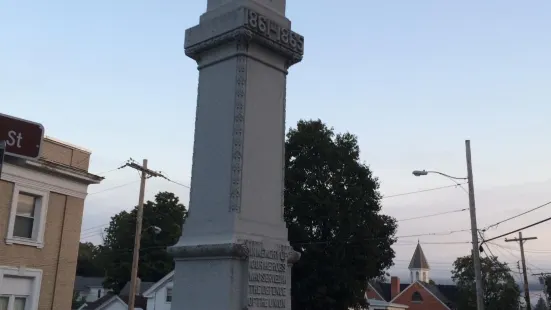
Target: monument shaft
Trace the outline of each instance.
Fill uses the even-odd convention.
[[[284,156],[286,81],[288,68],[302,59],[304,38],[291,30],[291,23],[285,16],[285,0],[208,0],[207,11],[200,18],[200,24],[186,31],[185,50],[187,55],[198,62],[199,78],[189,215],[183,227],[182,235],[178,243],[169,249],[176,261],[172,310],[198,310],[291,309],[291,266],[300,256],[289,247],[283,213]]]

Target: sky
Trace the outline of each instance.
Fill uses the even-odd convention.
[[[551,132],[551,86],[551,2],[543,0],[521,2],[512,0],[410,1],[320,0],[312,1],[288,1],[286,12],[294,30],[305,36],[305,60],[291,68],[288,78],[287,127],[293,127],[299,119],[320,119],[339,132],[348,131],[358,136],[362,159],[380,180],[382,194],[388,196],[455,184],[437,174],[416,178],[410,172],[415,169],[431,169],[462,177],[466,175],[464,139],[471,139],[478,223],[480,229],[551,200],[551,164],[551,146],[546,141]],[[83,240],[97,242],[112,216],[137,204],[139,177],[135,170],[113,170],[129,159],[147,158],[152,169],[161,171],[181,185],[158,179],[149,179],[145,198],[152,199],[158,191],[174,191],[187,206],[190,178],[198,74],[195,62],[183,54],[184,30],[197,24],[207,1],[165,1],[123,0],[70,1],[66,0],[34,1],[5,0],[0,2],[0,112],[43,123],[47,135],[85,147],[93,151],[90,171],[107,177],[102,184],[90,187],[84,210]],[[445,233],[470,228],[468,211],[399,222],[398,236],[439,233],[435,236],[406,237],[397,239],[395,265],[389,272],[408,280],[407,266],[418,240],[421,244],[432,268],[431,277],[446,279],[456,257],[470,254],[470,232]],[[460,188],[450,188],[383,199],[383,212],[400,220],[469,207],[466,193]],[[551,271],[551,221],[524,231],[524,235],[539,237],[525,244],[529,273]],[[551,205],[487,230],[484,237],[490,238],[549,217]],[[507,243],[500,237],[489,249],[515,269],[520,256],[518,243]]]

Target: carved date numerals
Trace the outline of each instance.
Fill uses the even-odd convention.
[[[246,23],[249,27],[263,35],[297,52],[302,53],[304,48],[304,37],[286,28],[281,26],[275,22],[260,14],[251,10],[247,10],[246,17]]]

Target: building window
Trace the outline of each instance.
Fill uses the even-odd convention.
[[[36,229],[35,220],[35,211],[40,207],[40,203],[41,197],[21,192],[20,191],[17,198],[17,202],[13,236],[23,238],[32,239],[35,234]]]
[[[419,303],[423,301],[423,299],[420,293],[419,292],[415,292],[412,294],[411,301],[415,303]]]
[[[26,301],[26,297],[17,297],[13,295],[9,296],[5,295],[1,296],[0,297],[0,310],[25,310]]]
[[[43,247],[45,223],[49,196],[48,192],[39,190],[32,188],[23,187],[15,184],[12,198],[10,220],[8,227],[8,231],[6,243],[10,244],[14,243],[34,246]]]
[[[416,281],[419,281],[419,273],[417,270],[416,275]]]
[[[41,270],[0,266],[0,283],[2,283],[0,290],[0,310],[34,310],[38,309],[38,304],[42,274]]]
[[[172,299],[172,288],[166,288],[166,301],[167,303],[171,303]]]
[[[101,293],[102,293],[101,289],[99,289],[97,295],[98,300],[100,297],[101,299]]]

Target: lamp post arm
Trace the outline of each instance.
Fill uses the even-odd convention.
[[[427,173],[433,173],[441,175],[451,179],[460,180],[468,180],[468,178],[466,177],[457,177],[451,176],[447,174],[441,172],[435,171],[427,171]]]

